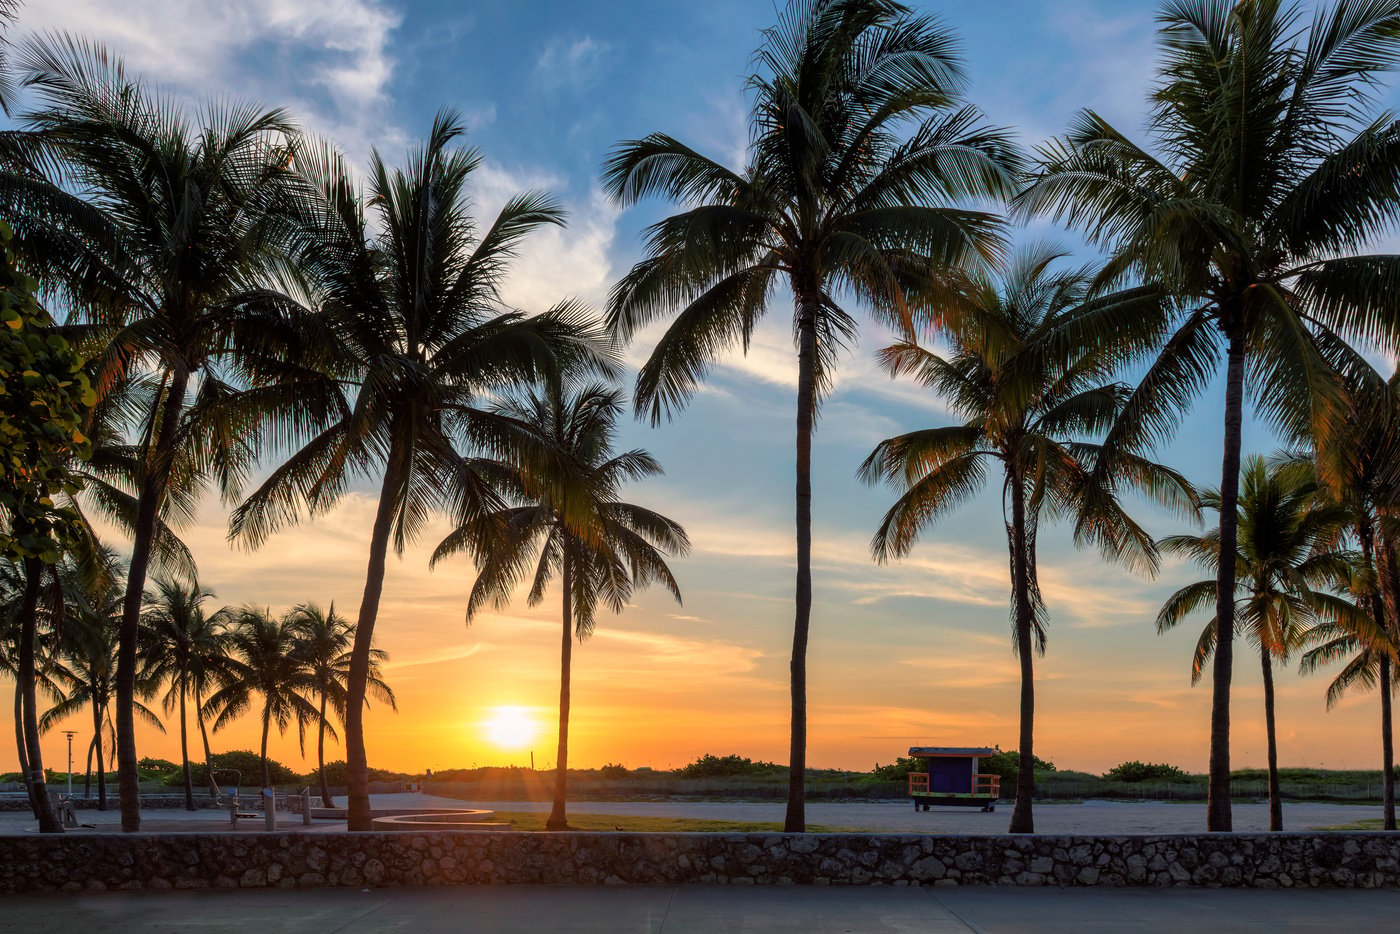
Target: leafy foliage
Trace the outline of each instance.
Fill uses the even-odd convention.
[[[924,761],[914,757],[897,757],[893,764],[887,765],[876,764],[870,773],[876,780],[885,781],[905,781],[910,772],[918,772],[923,771],[925,766]]]
[[[1119,764],[1103,775],[1106,780],[1125,782],[1169,781],[1188,778],[1188,773],[1176,766],[1164,763],[1146,763],[1136,760],[1132,760]]]
[[[324,777],[327,785],[347,787],[349,779],[348,764],[343,760],[336,760],[324,764]],[[390,770],[368,767],[367,772],[369,782],[390,782],[411,780],[412,776],[405,773]],[[301,780],[313,786],[321,780],[315,770],[304,775]]]
[[[999,775],[1005,783],[1015,782],[1019,776],[1019,754],[1018,750],[998,751],[995,756],[979,759],[977,769],[982,773]],[[1053,772],[1057,770],[1054,763],[1034,756],[1034,772]]]
[[[16,268],[11,242],[13,234],[9,226],[0,221],[0,241],[5,252],[0,270],[0,511],[9,519],[0,532],[0,554],[11,560],[36,557],[48,564],[58,563],[66,542],[81,535],[80,515],[69,506],[57,505],[54,496],[76,494],[82,485],[73,472],[73,461],[90,455],[91,446],[82,429],[97,398],[82,367],[83,361],[67,341],[51,330],[52,321],[33,296],[38,284]]]
[[[247,750],[235,750],[214,754],[211,758],[216,780],[221,787],[230,787],[234,782],[234,777],[229,770],[240,772],[238,780],[239,788],[256,787],[262,773],[262,759],[257,753]],[[268,759],[267,762],[273,785],[297,784],[301,782],[301,775],[276,760]],[[208,784],[208,774],[203,763],[191,763],[193,780],[196,785]],[[178,771],[163,781],[168,786],[183,786],[183,775]]]
[[[181,766],[177,763],[164,759],[149,757],[142,757],[138,762],[138,768],[143,775],[155,780],[167,780],[173,775],[180,775]]]
[[[692,762],[675,770],[676,775],[685,778],[709,778],[733,776],[748,776],[776,772],[786,768],[772,762],[756,761],[735,754],[719,757],[712,754],[704,754]]]

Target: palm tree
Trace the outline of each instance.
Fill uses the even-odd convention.
[[[1316,452],[1320,477],[1345,516],[1347,530],[1360,547],[1360,563],[1347,589],[1362,610],[1359,618],[1315,626],[1306,635],[1316,647],[1303,657],[1303,670],[1309,673],[1330,662],[1349,660],[1327,691],[1329,708],[1349,687],[1378,688],[1381,707],[1383,779],[1383,817],[1386,830],[1396,828],[1392,704],[1396,666],[1400,664],[1400,571],[1397,567],[1397,514],[1400,510],[1400,396],[1393,376],[1391,386],[1376,380],[1356,379],[1349,387],[1350,431]]]
[[[204,745],[204,761],[212,795],[216,793],[203,717],[203,694],[229,676],[222,620],[227,614],[226,607],[210,615],[205,613],[203,604],[216,595],[196,582],[186,584],[163,578],[155,578],[156,592],[147,595],[145,655],[154,677],[169,686],[162,702],[167,713],[178,706],[179,715],[182,767],[187,810],[195,810],[192,775],[188,752],[186,699],[192,698]]]
[[[1331,592],[1347,585],[1353,566],[1351,556],[1331,549],[1347,518],[1340,506],[1319,501],[1319,489],[1306,465],[1285,462],[1270,466],[1257,454],[1244,460],[1239,501],[1234,625],[1258,646],[1263,676],[1271,831],[1283,830],[1282,804],[1277,759],[1273,670],[1275,662],[1286,663],[1311,627],[1336,620],[1348,620],[1358,612],[1353,604]],[[1170,630],[1194,614],[1217,606],[1218,575],[1184,586],[1167,598],[1156,619],[1158,634]],[[1218,530],[1199,535],[1175,535],[1158,542],[1162,552],[1190,559],[1215,572],[1220,559]],[[1198,683],[1218,641],[1217,620],[1213,616],[1205,625],[1193,654],[1191,682]],[[1205,490],[1200,494],[1203,508],[1219,509],[1221,497],[1217,490]]]
[[[535,318],[499,309],[498,288],[523,237],[541,225],[562,223],[563,214],[548,196],[529,192],[510,199],[490,226],[476,236],[467,185],[481,158],[475,150],[453,147],[463,130],[456,114],[440,112],[426,143],[409,154],[405,169],[389,169],[376,151],[371,160],[368,199],[363,197],[337,154],[307,149],[297,161],[308,188],[297,260],[319,303],[325,344],[338,358],[333,376],[305,394],[319,393],[333,418],[278,468],[231,516],[231,533],[254,546],[305,510],[314,516],[332,508],[354,479],[378,476],[380,488],[363,596],[356,624],[347,689],[345,724],[350,830],[370,829],[363,712],[389,541],[400,554],[438,508],[462,523],[497,509],[499,499],[456,446],[461,442],[483,445],[512,428],[479,407],[481,394],[532,379],[567,356],[610,367],[585,329],[582,311],[568,303]],[[377,213],[378,225],[371,225],[366,210]]]
[[[1055,273],[1051,266],[1064,254],[1042,245],[1023,251],[1008,264],[1000,280],[984,275],[973,276],[965,295],[946,306],[944,335],[952,351],[945,357],[909,342],[895,344],[882,353],[891,374],[910,373],[941,396],[963,423],[911,432],[881,442],[861,466],[860,474],[868,483],[886,481],[903,491],[881,522],[871,544],[877,562],[907,555],[925,527],[982,489],[989,462],[1000,465],[1012,584],[1013,648],[1019,658],[1021,676],[1019,770],[1010,832],[1033,832],[1034,756],[1034,653],[1046,650],[1045,612],[1037,577],[1037,538],[1042,518],[1074,517],[1076,540],[1098,544],[1106,556],[1155,571],[1157,553],[1150,536],[1122,510],[1117,497],[1122,488],[1137,488],[1169,506],[1192,513],[1194,498],[1189,484],[1176,473],[1138,456],[1119,451],[1114,472],[1104,473],[1100,447],[1082,440],[1108,429],[1120,409],[1128,388],[1106,381],[1114,360],[1082,347],[1069,360],[1058,360],[1046,350],[1057,343],[1056,326],[1084,301],[1089,279],[1083,272]]]
[[[1377,601],[1373,599],[1375,582],[1368,577],[1363,566],[1353,578],[1351,590],[1359,611],[1350,616],[1319,624],[1307,631],[1303,638],[1311,647],[1300,658],[1300,672],[1311,675],[1329,664],[1342,662],[1343,666],[1329,684],[1326,693],[1326,704],[1328,711],[1351,690],[1376,690],[1380,699],[1382,747],[1383,830],[1396,830],[1393,736],[1393,700],[1396,689],[1393,673],[1400,662],[1400,642],[1392,625],[1383,616],[1378,626],[1375,615]]]
[[[685,210],[650,227],[646,255],[613,289],[607,321],[624,341],[657,319],[674,316],[637,378],[635,406],[655,423],[678,412],[719,354],[737,343],[745,349],[776,288],[791,287],[798,375],[796,426],[796,602],[791,673],[790,783],[785,831],[805,829],[806,659],[811,607],[811,438],[820,400],[832,386],[838,352],[855,338],[857,321],[838,301],[847,293],[909,340],[949,268],[979,262],[999,252],[1001,222],[990,214],[949,207],[953,199],[1008,195],[1021,162],[1007,136],[984,126],[975,110],[956,105],[966,83],[953,38],[934,22],[888,0],[793,0],[756,55],[760,70],[748,80],[753,99],[747,167],[738,173],[661,133],[622,144],[605,165],[604,187],[623,206],[659,194],[685,205]]]
[[[119,646],[115,713],[123,831],[140,830],[138,772],[133,720],[140,613],[157,528],[182,459],[234,492],[256,459],[259,445],[252,408],[230,415],[224,405],[237,396],[232,380],[259,381],[255,355],[275,345],[284,350],[288,332],[278,297],[259,286],[279,256],[270,219],[286,187],[287,138],[292,128],[283,112],[239,104],[205,107],[199,127],[191,126],[180,107],[127,74],[120,62],[99,47],[65,35],[29,41],[14,58],[23,83],[36,93],[39,108],[24,115],[5,145],[23,154],[28,169],[0,173],[0,212],[13,219],[21,250],[48,286],[63,294],[75,311],[111,329],[111,340],[97,368],[99,393],[113,379],[140,372],[156,373],[159,389],[140,432],[139,482]],[[298,402],[296,393],[280,396],[273,387],[257,397],[261,407]]]
[[[344,723],[349,675],[352,659],[351,647],[355,629],[346,619],[335,612],[334,603],[325,612],[313,602],[296,606],[288,615],[288,619],[297,629],[297,653],[310,670],[319,702],[317,721],[317,770],[323,807],[330,808],[334,806],[325,774],[324,743],[328,731],[334,739],[336,734],[327,717],[327,706]],[[368,691],[397,711],[396,700],[392,690],[382,677],[380,664],[389,660],[388,652],[372,647],[367,685]]]
[[[120,576],[115,573],[93,580],[75,576],[66,601],[63,630],[60,641],[62,662],[53,666],[53,678],[63,687],[64,699],[45,712],[39,723],[40,731],[48,731],[69,717],[87,711],[92,718],[93,737],[89,747],[89,764],[96,755],[99,811],[107,808],[106,765],[105,750],[116,745],[115,722],[112,713],[119,653],[118,638],[124,596]],[[162,733],[165,729],[159,718],[143,701],[154,696],[160,683],[143,660],[136,679],[137,699],[133,707],[135,715]]]
[[[468,602],[467,622],[487,603],[503,609],[520,582],[530,575],[529,606],[539,605],[551,583],[558,578],[562,593],[561,679],[555,789],[547,830],[568,830],[566,810],[572,643],[592,635],[600,602],[620,614],[636,588],[658,582],[680,602],[680,591],[665,558],[689,552],[689,541],[681,525],[653,511],[618,499],[623,483],[662,473],[660,465],[643,449],[614,454],[611,448],[623,402],[621,393],[603,384],[547,380],[540,391],[502,403],[497,412],[528,426],[536,441],[534,463],[506,474],[520,504],[505,507],[484,527],[459,527],[436,548],[433,561],[464,550],[474,553],[479,572]],[[500,527],[507,529],[504,540],[489,533]]]
[[[263,787],[272,787],[267,748],[271,726],[275,723],[281,736],[294,721],[304,750],[305,727],[316,718],[316,706],[308,699],[316,689],[315,679],[298,649],[298,628],[290,618],[275,619],[268,610],[247,606],[229,615],[226,636],[228,651],[226,680],[206,700],[206,709],[215,715],[212,730],[216,732],[253,708],[256,695],[261,697],[261,742],[260,751]]]
[[[1343,338],[1395,338],[1400,322],[1391,299],[1400,283],[1400,256],[1355,254],[1400,215],[1395,193],[1400,177],[1400,124],[1374,110],[1379,75],[1400,63],[1400,0],[1339,0],[1317,7],[1310,27],[1300,28],[1301,8],[1281,0],[1165,0],[1159,14],[1162,59],[1150,123],[1157,151],[1141,147],[1092,111],[1084,111],[1063,137],[1045,146],[1038,172],[1017,203],[1021,213],[1046,213],[1071,223],[1112,254],[1111,274],[1132,275],[1163,288],[1174,300],[1155,315],[1124,314],[1117,308],[1086,316],[1078,340],[1131,341],[1153,361],[1106,443],[1111,446],[1166,438],[1218,367],[1222,348],[1227,362],[1219,540],[1222,553],[1235,553],[1242,415],[1246,377],[1261,414],[1293,437],[1309,429],[1326,439],[1342,427],[1341,392],[1335,369],[1354,370],[1368,366]],[[1214,658],[1207,824],[1210,831],[1230,831],[1229,698],[1233,656],[1235,564],[1220,563],[1216,613],[1222,624]]]

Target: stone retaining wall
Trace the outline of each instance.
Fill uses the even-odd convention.
[[[0,893],[126,889],[578,883],[589,884],[1046,885],[1297,887],[1376,887],[1400,885],[1400,835],[1376,833],[1192,835],[1095,837],[813,834],[443,833],[253,834],[24,835],[0,837]]]

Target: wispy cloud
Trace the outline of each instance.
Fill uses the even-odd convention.
[[[567,88],[576,91],[583,90],[595,81],[603,71],[613,50],[612,44],[588,35],[573,38],[555,37],[549,41],[536,59],[533,75],[535,82],[541,87],[547,89]]]
[[[335,136],[358,160],[370,145],[399,138],[390,117],[388,88],[396,63],[389,50],[391,36],[401,16],[379,0],[245,0],[236,4],[217,0],[46,0],[23,7],[19,26],[30,32],[76,29],[119,53],[130,68],[195,101],[211,96],[252,98],[273,106],[288,106],[317,133]]]

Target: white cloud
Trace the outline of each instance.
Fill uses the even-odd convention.
[[[390,122],[387,88],[396,64],[387,47],[401,17],[377,0],[149,0],[46,0],[23,7],[19,26],[32,33],[66,29],[90,37],[120,55],[131,70],[197,102],[208,97],[253,98],[271,106],[287,106],[310,130],[336,138],[359,163],[370,145],[399,139]]]
[[[550,40],[536,60],[533,79],[542,87],[548,89],[570,88],[575,91],[583,90],[599,76],[614,48],[610,43],[586,35],[581,37],[570,39],[559,37]]]

